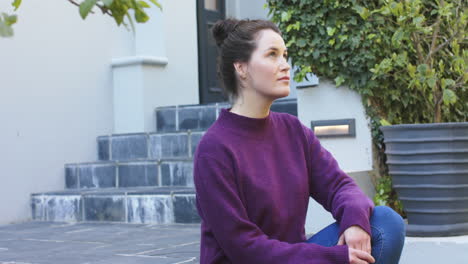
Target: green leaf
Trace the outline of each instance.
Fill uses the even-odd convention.
[[[115,0],[101,0],[106,7],[110,7],[114,1]]]
[[[335,84],[337,87],[342,85],[343,84],[345,80],[342,76],[339,76],[334,79],[335,83]]]
[[[367,37],[367,39],[371,40],[372,39],[377,35],[375,34],[369,34]]]
[[[394,46],[399,47],[401,43],[402,39],[403,41],[404,35],[403,31],[401,28],[399,29],[394,33],[392,37],[392,41],[393,45],[396,45]]]
[[[14,0],[14,2],[12,4],[13,7],[15,7],[14,11],[18,11],[17,10],[21,4],[22,0]]]
[[[4,15],[4,20],[6,25],[9,26],[10,26],[16,23],[17,21],[17,15],[8,15],[3,13]]]
[[[281,14],[281,20],[282,22],[286,22],[290,20],[292,13],[291,11],[283,11]]]
[[[397,55],[395,59],[395,63],[399,66],[403,67],[407,62],[407,53],[405,52],[402,53]]]
[[[414,18],[413,19],[413,24],[414,24],[418,27],[420,27],[423,21],[424,21],[424,17],[422,16],[418,16]]]
[[[370,15],[371,14],[367,8],[360,6],[355,6],[354,9],[361,17],[364,20],[366,20]]]
[[[437,78],[433,76],[429,78],[428,78],[426,82],[427,82],[428,86],[432,89],[434,89],[436,85]]]
[[[327,27],[327,32],[328,36],[333,36],[336,30],[336,28]]]
[[[454,85],[455,85],[455,81],[451,79],[442,79],[441,83],[442,89],[447,89],[445,88],[450,87]]]
[[[161,10],[162,10],[162,6],[158,1],[154,0],[149,0],[149,1],[159,8]]]
[[[416,68],[415,66],[410,63],[407,66],[408,74],[409,72],[410,77],[415,78]]]
[[[150,5],[144,1],[140,0],[138,2],[138,3],[141,7],[148,8],[150,8]]]
[[[91,10],[94,6],[96,4],[97,0],[86,0],[82,2],[79,7],[79,12],[83,20],[84,19],[85,19]]]
[[[454,104],[456,103],[458,98],[457,97],[453,90],[449,89],[444,89],[443,94],[443,100],[445,105],[449,105]]]
[[[426,64],[421,64],[417,66],[417,70],[421,75],[426,76],[427,72],[428,72],[429,66]]]
[[[135,20],[140,23],[143,23],[147,21],[148,19],[149,21],[149,16],[143,11],[139,9],[138,8],[135,12]]]
[[[306,46],[307,42],[305,39],[301,38],[298,40],[297,40],[296,44],[299,48],[300,46],[301,48]]]
[[[380,122],[381,125],[384,126],[389,126],[392,124],[385,119],[381,119]]]
[[[7,25],[2,21],[0,19],[0,36],[3,37],[9,37],[13,36],[13,28],[12,30],[11,26]]]

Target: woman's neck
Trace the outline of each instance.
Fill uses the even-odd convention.
[[[264,118],[268,116],[270,111],[271,103],[269,105],[255,104],[246,104],[245,102],[240,104],[237,102],[235,102],[232,107],[230,111],[231,112],[244,116],[252,118]]]

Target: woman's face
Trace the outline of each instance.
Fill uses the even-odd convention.
[[[256,42],[257,46],[251,56],[250,60],[247,64],[247,76],[246,81],[249,87],[254,89],[258,93],[272,100],[288,96],[290,92],[290,79],[289,81],[290,73],[289,74],[290,66],[287,61],[287,53],[284,41],[280,35],[271,29],[265,29],[258,32]],[[280,80],[280,78],[285,78],[287,79]]]

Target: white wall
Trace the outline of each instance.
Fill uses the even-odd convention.
[[[92,14],[84,21],[80,18],[77,7],[67,1],[47,0],[24,1],[18,12],[19,18],[18,23],[14,25],[15,35],[12,39],[0,38],[0,149],[0,224],[25,220],[30,217],[30,193],[64,189],[64,163],[92,161],[97,159],[96,136],[112,133],[113,121],[111,70],[110,63],[113,56],[127,56],[134,50],[132,34],[123,28],[118,28],[112,18],[102,15],[98,12]],[[0,11],[11,13],[11,1],[0,1]]]
[[[196,1],[160,1],[163,6],[162,12],[155,8],[149,10],[150,17],[154,18],[154,22],[137,25],[137,32],[135,42],[136,49],[130,56],[121,58],[114,58],[113,74],[114,78],[114,111],[115,122],[114,133],[149,132],[155,131],[155,107],[185,104],[199,104],[197,16]],[[127,63],[137,59],[138,63]]]
[[[372,170],[372,150],[370,129],[360,95],[346,87],[336,87],[331,81],[320,79],[319,85],[313,88],[301,89],[298,92],[298,117],[307,127],[311,127],[311,121],[321,120],[348,119],[354,118],[356,122],[356,138],[350,138],[346,137],[340,138],[320,138],[321,144],[333,154],[342,169],[348,172],[367,171]]]
[[[320,138],[321,144],[332,153],[341,168],[356,181],[365,194],[372,198],[375,192],[368,172],[372,170],[372,155],[371,134],[364,108],[361,101],[361,97],[355,92],[346,87],[336,87],[331,81],[320,79],[318,86],[313,88],[301,89],[297,91],[298,103],[298,117],[304,125],[311,128],[311,121],[321,120],[348,119],[354,118],[356,126],[356,138]],[[309,204],[308,212],[306,220],[306,234],[315,233],[335,221],[330,213],[325,210],[321,205],[311,198]]]
[[[198,47],[196,1],[170,1],[164,1],[163,11],[165,24],[164,36],[166,51],[166,55],[168,62],[164,68],[158,68],[152,71],[146,68],[145,81],[152,84],[152,88],[148,94],[145,105],[145,111],[154,117],[154,110],[155,106],[165,106],[185,104],[199,104],[198,57]],[[151,123],[145,129],[150,132],[155,130],[155,118],[147,117]]]

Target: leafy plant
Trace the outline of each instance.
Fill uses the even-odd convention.
[[[376,206],[382,205],[383,206],[388,206],[394,209],[398,213],[406,218],[406,215],[404,211],[400,200],[398,200],[397,194],[392,187],[392,180],[390,176],[386,175],[386,176],[380,178],[377,183],[375,187],[376,193],[374,197],[373,196],[373,201]]]
[[[278,23],[284,35],[292,62],[298,69],[295,75],[295,81],[301,81],[307,73],[313,72],[322,78],[334,79],[336,86],[346,85],[360,93],[366,106],[373,108],[377,116],[393,124],[408,123],[452,122],[466,121],[468,117],[468,91],[467,86],[468,74],[466,65],[468,60],[466,24],[468,2],[460,0],[377,0],[373,1],[355,0],[267,0],[267,6],[272,20]]]
[[[370,118],[374,146],[378,148],[379,175],[388,175],[388,168],[385,163],[385,147],[380,126],[391,124],[445,122],[466,122],[468,118],[468,93],[467,84],[468,76],[467,65],[468,59],[466,26],[468,2],[463,0],[337,0],[267,0],[265,7],[269,8],[269,17],[281,28],[293,66],[296,66],[295,81],[301,82],[310,71],[322,78],[334,80],[336,86],[346,85],[360,94],[367,114]]]
[[[150,2],[162,10],[161,4],[156,0],[84,0],[80,3],[78,3],[74,0],[67,0],[72,4],[78,6],[80,16],[85,20],[89,13],[95,13],[91,10],[95,7],[99,9],[104,14],[113,17],[118,26],[122,24],[128,27],[124,20],[125,16],[126,17],[133,31],[135,30],[133,19],[134,18],[137,23],[145,23],[149,18],[144,9],[146,8],[150,8]],[[12,26],[17,20],[17,15],[9,15],[3,12],[0,17],[0,37],[9,37],[13,36],[13,31]],[[12,5],[15,12],[21,4],[22,0],[13,0]],[[134,12],[133,18],[130,13],[130,10]]]

